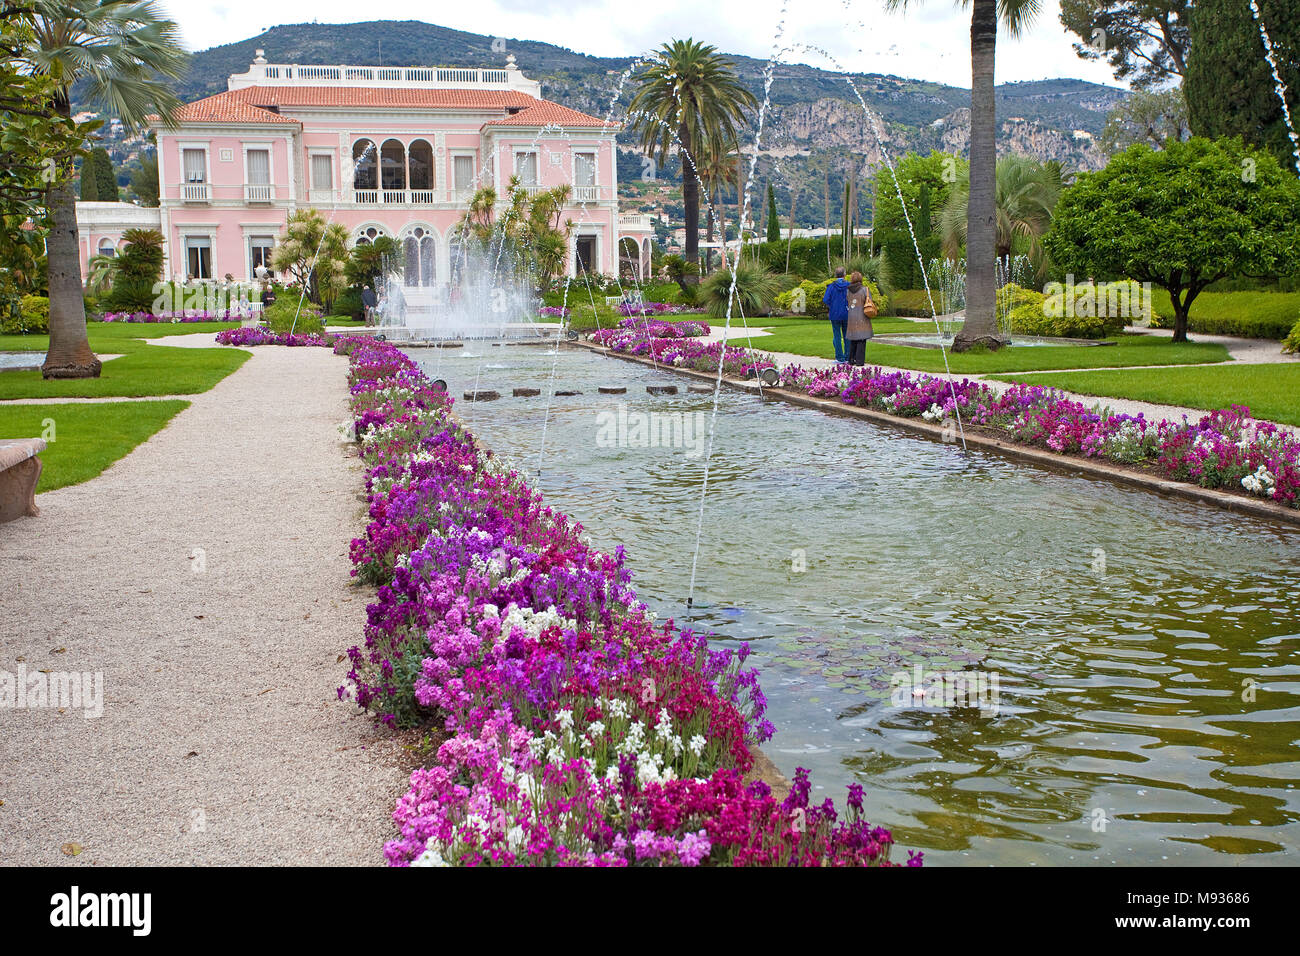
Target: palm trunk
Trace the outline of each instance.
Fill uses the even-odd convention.
[[[967,233],[966,315],[964,323],[953,344],[954,351],[964,351],[980,343],[994,350],[1007,344],[998,327],[996,314],[995,241],[995,171],[996,163],[994,74],[998,0],[972,0],[971,41],[972,67],[970,173]]]
[[[89,347],[85,315],[79,251],[79,241],[74,194],[69,183],[65,181],[49,189],[49,214],[50,226],[47,241],[49,308],[49,348],[42,370],[42,378],[98,378],[101,372],[101,364]]]
[[[689,129],[683,125],[679,131],[679,142],[682,153],[683,198],[685,227],[685,260],[699,267],[699,196],[698,163],[701,159],[696,156],[691,143]],[[693,284],[698,282],[698,275],[686,277],[688,283]]]

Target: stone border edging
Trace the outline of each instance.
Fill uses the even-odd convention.
[[[1300,527],[1300,510],[1245,496],[1156,477],[1134,469],[1086,458],[1061,455],[979,434],[966,433],[966,444],[994,451],[1056,471],[1082,471],[1090,475],[1199,503],[1214,505],[1229,511],[1278,520]],[[941,440],[944,430],[941,426],[915,418],[902,417],[775,387],[766,387],[763,393],[793,404],[835,414],[864,419]],[[584,348],[589,351],[698,379],[717,382],[717,374],[681,368],[641,357],[618,352],[584,341],[563,344]],[[724,384],[752,394],[757,392],[757,385],[750,381],[725,376],[721,378]]]

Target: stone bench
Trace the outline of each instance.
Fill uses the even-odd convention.
[[[40,512],[34,501],[35,489],[42,470],[42,463],[37,456],[48,447],[44,439],[30,439],[0,439],[0,523],[7,522],[23,516],[36,516]]]

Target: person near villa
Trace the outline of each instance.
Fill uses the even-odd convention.
[[[870,316],[876,311],[868,288],[864,285],[862,273],[854,270],[846,289],[846,333],[849,365],[862,367],[865,363],[865,344],[874,334]]]
[[[843,267],[836,269],[835,278],[827,287],[822,302],[828,306],[828,315],[832,328],[832,336],[836,362],[843,365],[848,359],[848,351],[845,342],[845,330],[847,318],[847,294],[848,282],[844,279],[845,271]]]
[[[366,326],[370,326],[374,325],[374,314],[377,303],[377,298],[375,293],[368,284],[363,286],[361,294],[361,299],[364,311],[364,321]]]

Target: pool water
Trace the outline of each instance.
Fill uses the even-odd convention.
[[[496,403],[457,403],[457,412],[486,443],[539,479],[548,501],[582,521],[602,549],[625,545],[640,597],[662,616],[714,632],[722,645],[751,641],[778,733],[764,748],[787,776],[800,766],[812,769],[816,796],[842,799],[848,782],[863,782],[870,819],[894,830],[898,843],[940,864],[1296,864],[1300,830],[1300,535],[1295,528],[1073,474],[1046,470],[890,430],[724,389],[720,396],[692,610],[687,608],[712,395],[686,394],[686,378],[578,350],[509,346],[480,349],[482,357],[419,348],[409,353],[456,395],[474,387],[502,392]],[[925,684],[937,674],[983,679],[985,709],[908,694],[909,681]],[[652,447],[608,427],[624,413],[678,413],[675,445]],[[677,396],[649,396],[646,384],[677,384]],[[542,387],[541,398],[509,398],[517,386]],[[546,415],[550,385],[582,395],[554,398]],[[626,395],[597,395],[599,385],[627,386]]]
[[[11,370],[40,368],[45,362],[45,352],[29,351],[26,352],[0,352],[0,371]]]

